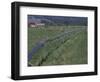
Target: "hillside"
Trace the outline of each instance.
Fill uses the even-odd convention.
[[[60,16],[50,16],[36,15],[28,15],[28,23],[34,22],[41,23],[45,23],[47,25],[80,25],[87,26],[87,22],[88,18],[86,17],[74,17]]]

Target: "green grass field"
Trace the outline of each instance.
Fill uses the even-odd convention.
[[[36,43],[40,41],[45,39],[49,39],[50,40],[46,42],[43,47],[37,50],[37,52],[32,54],[32,59],[28,61],[28,64],[32,66],[40,66],[57,65],[68,65],[83,64],[87,64],[88,62],[87,57],[88,59],[87,50],[87,27],[85,26],[47,26],[49,27],[45,27],[31,28],[29,26],[28,31],[28,53],[32,51],[32,47],[33,49],[36,45]],[[55,36],[56,37],[61,34],[66,33],[64,32],[69,32],[71,33],[67,33],[60,37],[56,39],[52,40]],[[70,32],[71,31],[73,32]]]

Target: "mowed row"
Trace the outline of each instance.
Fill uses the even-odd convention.
[[[73,64],[86,64],[87,62],[87,34],[86,29],[87,28],[83,29],[85,27],[79,26],[75,27],[71,26],[67,27],[69,26],[63,26],[61,30],[60,27],[57,27],[53,28],[55,27],[41,28],[29,28],[28,31],[28,40],[29,38],[28,45],[29,53],[31,52],[33,47],[35,47],[37,42],[42,40],[46,38],[46,39],[50,39],[53,41],[48,41],[42,48],[38,49],[35,53],[30,53],[32,54],[32,58],[33,59],[29,60],[28,64],[32,66],[39,66],[52,65]],[[62,36],[57,39],[52,40],[55,36],[58,36],[62,34],[63,33],[64,33],[68,36]],[[64,32],[70,32],[70,34],[69,34]],[[51,29],[52,28],[54,29]]]

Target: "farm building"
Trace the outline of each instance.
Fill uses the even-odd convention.
[[[32,22],[28,24],[28,27],[34,27],[45,26],[45,24],[43,23],[36,23]]]

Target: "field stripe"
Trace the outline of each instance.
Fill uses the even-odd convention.
[[[35,55],[36,52],[39,52],[37,51],[44,47],[44,45],[48,42],[49,42],[53,41],[57,39],[57,40],[62,41],[63,39],[61,38],[69,37],[69,36],[78,32],[82,30],[83,29],[76,29],[78,30],[67,31],[69,32],[66,31],[58,35],[53,37],[53,38],[44,39],[38,42],[35,47],[33,47],[31,52],[29,53],[28,54],[28,61],[30,61],[31,60],[33,55]],[[44,60],[43,58],[42,62]],[[40,63],[39,65],[41,65]]]

